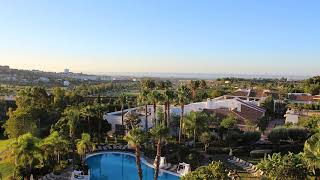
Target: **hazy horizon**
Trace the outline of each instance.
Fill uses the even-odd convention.
[[[208,79],[225,78],[227,77],[246,78],[250,79],[255,78],[287,78],[293,80],[299,80],[308,78],[314,76],[318,75],[319,74],[309,75],[280,74],[264,73],[253,74],[249,73],[231,73],[233,72],[225,73],[199,73],[195,72],[191,73],[187,73],[179,72],[181,73],[173,72],[92,72],[94,73],[88,72],[72,71],[72,69],[69,69],[70,72],[75,73],[82,73],[90,75],[107,76],[117,76],[138,77],[147,77],[174,78],[182,78],[203,79]],[[18,67],[11,67],[10,65],[10,68],[21,70],[38,70],[46,72],[50,72],[61,73],[65,70],[63,69],[59,69],[58,71],[50,70],[43,70],[34,68],[28,69],[22,69]],[[0,66],[3,66],[7,64],[5,64],[0,64]]]
[[[212,1],[208,0],[200,1],[167,0],[161,1],[132,1],[128,0],[120,1],[80,1],[76,0],[64,1],[19,0],[0,2],[0,64],[22,69],[35,69],[60,72],[65,68],[69,68],[73,71],[94,74],[100,74],[112,72],[127,73],[190,73],[213,74],[246,74],[304,76],[318,75],[320,66],[320,13],[318,9],[320,2],[315,0],[304,2],[296,0],[245,1]]]

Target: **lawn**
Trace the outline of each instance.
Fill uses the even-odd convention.
[[[13,163],[8,160],[10,159],[3,159],[5,160],[1,160],[0,163],[0,173],[1,173],[4,180],[9,179],[9,178],[13,173],[14,169],[14,165]]]
[[[9,178],[9,176],[12,175],[14,169],[14,165],[10,159],[11,158],[8,158],[6,151],[5,153],[1,153],[2,152],[9,148],[10,144],[12,143],[13,139],[8,139],[4,140],[0,140],[0,168],[0,172],[4,180],[10,179]]]
[[[0,140],[0,153],[8,148],[13,141],[13,139],[7,139],[3,140]]]

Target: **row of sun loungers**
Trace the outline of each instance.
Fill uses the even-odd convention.
[[[239,166],[246,170],[248,172],[252,174],[254,174],[258,176],[261,176],[265,173],[259,169],[254,165],[253,164],[243,160],[234,156],[232,158],[228,159],[228,163],[229,162],[231,163]]]

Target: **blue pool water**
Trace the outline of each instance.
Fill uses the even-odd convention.
[[[86,161],[89,167],[90,171],[90,180],[139,180],[135,160],[135,156],[131,154],[126,153],[114,152],[106,152],[108,153],[99,154],[89,157]],[[154,169],[146,164],[145,160],[141,159],[142,163],[143,179],[146,180],[153,180],[154,174]],[[169,173],[160,171],[159,176],[159,180],[179,180],[179,177]]]

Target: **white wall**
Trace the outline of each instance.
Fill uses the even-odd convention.
[[[285,118],[286,116],[285,123],[290,123],[297,124],[299,119],[299,115],[293,114],[287,114],[286,113]]]

